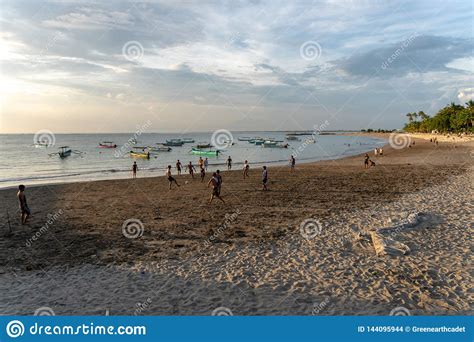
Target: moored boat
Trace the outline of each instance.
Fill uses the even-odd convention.
[[[238,137],[238,140],[241,141],[248,141],[252,139],[253,138],[249,137],[243,136],[245,137]]]
[[[194,143],[195,141],[194,139],[190,138],[184,138],[180,140],[184,143]]]
[[[198,143],[196,146],[197,149],[207,148],[211,148],[213,146],[209,143]]]
[[[165,146],[181,146],[185,143],[180,139],[168,139],[167,138],[166,143],[162,144]]]
[[[102,141],[104,142],[100,142],[98,147],[101,148],[116,148],[117,146],[117,145],[113,143],[115,142],[107,141]]]
[[[136,158],[141,158],[150,159],[150,153],[148,152],[140,152],[130,151],[130,156]]]
[[[220,152],[219,150],[203,150],[196,148],[192,148],[191,153],[196,155],[213,156],[218,156]]]
[[[290,141],[298,141],[300,140],[297,136],[293,135],[286,135],[286,139]]]

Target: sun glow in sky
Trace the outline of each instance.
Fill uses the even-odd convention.
[[[407,112],[423,110],[431,115],[450,102],[462,103],[473,97],[473,6],[471,1],[237,1],[176,2],[172,1],[129,2],[125,1],[12,1],[3,1],[0,14],[1,112],[0,133],[31,132],[47,129],[57,132],[130,132],[150,119],[152,132],[209,131],[220,128],[232,130],[281,130],[310,129],[328,120],[328,129],[397,128],[402,127]]]

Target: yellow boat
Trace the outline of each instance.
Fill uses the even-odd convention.
[[[145,153],[139,152],[130,151],[130,156],[136,158],[141,158],[150,159],[150,155],[149,153]]]

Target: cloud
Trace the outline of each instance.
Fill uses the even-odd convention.
[[[459,90],[457,97],[462,103],[468,102],[470,100],[474,100],[474,88],[466,88]]]
[[[474,47],[474,40],[470,39],[421,35],[414,33],[406,39],[393,44],[350,56],[337,61],[336,64],[351,75],[360,76],[375,76],[384,78],[397,76],[398,77],[406,75],[411,72],[416,73],[423,73],[431,71],[444,71],[448,70],[447,64],[456,59],[465,57],[470,55]]]

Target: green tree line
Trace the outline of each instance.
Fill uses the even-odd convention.
[[[437,131],[441,133],[448,133],[446,132],[456,133],[465,132],[470,133],[474,133],[474,100],[469,100],[465,105],[465,106],[452,103],[441,109],[432,117],[429,116],[422,111],[410,113],[406,114],[408,122],[403,129],[407,132],[417,132],[430,133],[433,131]]]

